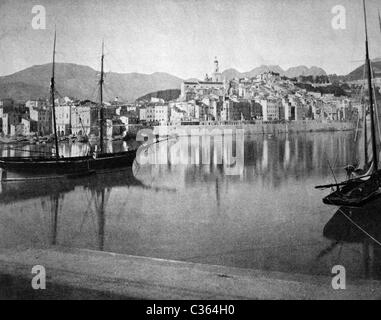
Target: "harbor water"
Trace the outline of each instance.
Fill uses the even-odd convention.
[[[332,266],[344,265],[348,278],[381,279],[381,251],[377,244],[336,214],[337,208],[324,205],[321,200],[330,190],[316,190],[314,186],[329,183],[345,178],[344,167],[357,161],[353,132],[317,132],[311,133],[269,135],[245,135],[239,143],[233,136],[233,156],[243,155],[242,167],[232,173],[229,166],[217,160],[227,151],[218,149],[214,139],[209,146],[202,143],[202,136],[195,139],[180,137],[167,143],[159,143],[145,151],[168,156],[164,160],[135,163],[133,168],[108,174],[65,181],[42,181],[0,184],[0,248],[26,247],[41,248],[55,246],[82,248],[142,256],[235,267],[317,275],[331,275]],[[2,145],[0,152],[3,156],[23,155],[25,150],[49,150],[50,146],[14,146]],[[61,153],[67,156],[86,153],[87,145],[61,145]],[[127,143],[117,142],[109,146],[114,152],[127,148]],[[211,161],[203,162],[204,154],[210,155]],[[374,234],[374,227],[371,234],[380,240],[381,232]],[[237,150],[240,144],[244,150]]]

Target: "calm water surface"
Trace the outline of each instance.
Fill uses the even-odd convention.
[[[180,162],[170,161],[166,164],[150,165],[135,165],[132,169],[104,176],[96,176],[80,180],[26,183],[10,183],[1,185],[0,198],[0,247],[11,248],[17,246],[44,247],[58,245],[161,258],[230,266],[297,273],[330,275],[332,267],[337,264],[344,264],[349,278],[381,278],[381,250],[348,222],[342,215],[336,214],[337,208],[324,205],[320,199],[330,191],[314,190],[315,185],[334,182],[328,163],[333,166],[338,179],[345,178],[343,167],[356,160],[352,133],[310,133],[294,135],[266,136],[244,136],[244,167],[240,175],[227,175],[225,166],[217,164],[198,164],[190,158],[202,153],[205,146],[181,138],[169,145],[177,150]],[[362,215],[357,219],[377,238],[381,239],[379,219],[366,216],[366,222]],[[85,153],[85,145],[63,145],[60,152],[68,155]],[[17,155],[23,152],[17,150],[7,151],[4,145],[1,154]],[[113,144],[114,151],[125,148],[123,144]],[[211,158],[216,159],[217,152],[211,151]],[[168,147],[159,143],[158,149]]]

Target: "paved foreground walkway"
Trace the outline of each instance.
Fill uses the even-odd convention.
[[[347,280],[346,290],[334,290],[331,285],[331,277],[300,275],[235,268],[156,259],[78,249],[59,248],[49,249],[26,249],[20,248],[16,250],[0,249],[0,298],[21,298],[44,299],[75,298],[88,299],[106,298],[147,299],[381,299],[381,282],[377,281]],[[31,270],[34,265],[41,265],[46,268],[47,280],[46,290],[32,290],[31,285],[32,276]]]

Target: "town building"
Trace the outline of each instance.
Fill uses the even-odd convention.
[[[15,135],[16,131],[16,126],[20,124],[22,118],[22,114],[14,111],[10,111],[12,112],[3,112],[2,123],[2,130],[4,135]],[[11,126],[13,126],[13,131],[11,127]]]
[[[69,135],[71,134],[71,114],[72,114],[71,110],[72,106],[67,104],[63,104],[65,105],[59,105],[55,107],[56,121],[57,134],[60,136]]]
[[[168,123],[169,118],[168,105],[156,104],[151,104],[146,107],[146,114],[147,122],[153,124],[157,124],[164,125]]]
[[[0,108],[4,111],[2,112],[7,113],[13,111],[14,111],[14,106],[15,104],[13,99],[7,98],[8,99],[4,99],[0,100]]]
[[[142,107],[139,108],[139,121],[142,122],[146,122],[147,120],[147,108],[142,106]]]
[[[51,108],[39,106],[35,107],[30,107],[29,112],[29,117],[32,124],[31,126],[31,130],[32,132],[36,132],[39,136],[43,136],[52,134],[52,112]]]
[[[277,99],[267,98],[269,99],[264,99],[260,101],[262,108],[263,121],[269,121],[280,120],[280,112],[281,104],[279,100]]]
[[[12,136],[22,136],[24,133],[24,128],[23,124],[19,123],[17,124],[11,124],[10,126],[10,130],[9,135]]]
[[[230,109],[229,116],[229,120],[234,121],[250,121],[251,119],[251,105],[250,101],[246,100],[240,100],[242,101],[234,102],[233,101],[232,106]]]
[[[181,125],[182,121],[183,122],[186,117],[186,112],[175,105],[170,108],[170,124],[173,125]]]
[[[30,118],[29,118],[26,117],[21,119],[22,133],[22,135],[27,136],[34,132],[32,130],[36,128],[36,125],[35,128],[32,128],[31,122]]]
[[[25,105],[27,109],[32,110],[30,109],[35,109],[46,108],[47,106],[47,101],[43,99],[40,99],[36,100],[30,100],[26,101]]]
[[[97,126],[98,122],[98,110],[97,105],[89,101],[86,101],[82,103],[71,107],[71,133],[75,135],[89,135],[92,131]]]
[[[189,101],[172,101],[168,103],[169,110],[170,116],[170,122],[172,123],[176,122],[177,123],[183,122],[181,121],[192,122],[199,121],[200,117],[200,106],[193,100]]]

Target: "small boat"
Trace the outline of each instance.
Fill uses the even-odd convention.
[[[29,139],[25,137],[18,137],[17,139],[17,143],[21,144],[28,143],[29,143]]]
[[[59,140],[61,142],[68,142],[69,141],[69,137],[60,137]]]
[[[363,120],[364,118],[362,138],[363,136],[364,156],[363,163],[360,167],[350,166],[346,167],[348,178],[346,181],[329,185],[317,186],[316,189],[336,188],[336,190],[324,198],[323,202],[328,205],[355,207],[361,207],[373,199],[381,194],[381,170],[379,170],[379,164],[381,145],[381,134],[377,105],[374,97],[374,93],[372,81],[372,70],[369,55],[368,35],[367,28],[366,6],[364,1],[365,39],[366,61],[369,101],[370,131],[371,133],[370,139],[368,139],[368,112],[364,105]]]
[[[112,139],[112,141],[123,141],[123,136],[114,136]]]
[[[131,167],[136,157],[136,150],[132,150],[116,153],[110,153],[104,152],[104,134],[103,97],[104,71],[104,45],[102,42],[101,70],[100,85],[99,123],[100,129],[100,151],[95,153],[82,156],[72,157],[63,157],[59,154],[59,150],[58,146],[59,140],[57,132],[55,109],[55,63],[56,41],[56,32],[54,38],[52,73],[50,88],[53,122],[55,149],[54,154],[23,157],[0,157],[0,168],[2,169],[1,180],[3,182],[11,181],[68,178],[82,177],[96,173],[103,173],[120,168]]]
[[[77,137],[77,142],[82,143],[87,143],[89,140],[87,136],[88,135],[82,135]]]

